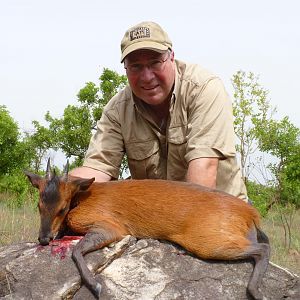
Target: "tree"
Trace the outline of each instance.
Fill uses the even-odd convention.
[[[277,161],[270,164],[269,167],[275,179],[274,184],[276,188],[276,197],[275,202],[283,204],[293,203],[300,207],[300,195],[299,191],[300,185],[300,164],[299,160],[300,150],[300,130],[290,122],[289,117],[285,117],[279,121],[273,120],[263,123],[261,127],[256,132],[260,150],[269,153],[278,159]],[[290,187],[293,187],[289,193]]]
[[[37,172],[41,171],[42,162],[45,157],[49,155],[50,148],[54,148],[53,135],[51,131],[47,127],[43,126],[36,121],[32,121],[34,128],[33,133],[25,132],[24,142],[26,143],[28,150],[31,154],[30,156],[30,160],[29,164],[34,171]]]
[[[116,72],[106,68],[104,68],[103,72],[100,77],[100,83],[98,88],[95,83],[91,82],[86,83],[86,86],[80,90],[78,94],[77,93],[78,100],[82,105],[88,107],[89,112],[92,117],[94,122],[92,128],[92,129],[96,129],[96,123],[100,118],[102,114],[104,106],[106,105],[111,98],[127,84],[127,77],[123,75],[120,75]]]
[[[16,169],[24,166],[25,158],[26,151],[23,143],[19,141],[20,135],[18,125],[10,115],[8,111],[5,106],[0,106],[0,167],[0,175],[5,175],[11,173]]]
[[[104,107],[112,96],[116,94],[119,90],[125,86],[127,82],[126,76],[117,74],[117,73],[111,70],[105,68],[99,79],[100,81],[99,88],[95,83],[91,82],[86,83],[85,87],[80,90],[77,96],[78,97],[79,105],[68,105],[61,118],[53,118],[48,111],[45,118],[49,125],[49,130],[51,131],[53,140],[53,147],[61,149],[67,157],[75,157],[75,166],[81,165],[85,154],[87,150],[92,133],[92,131],[96,129],[96,124],[102,114]]]
[[[291,246],[291,228],[295,213],[296,208],[300,208],[300,164],[299,160],[300,154],[300,130],[289,121],[288,116],[279,121],[272,120],[268,122],[265,122],[257,132],[257,136],[259,143],[259,148],[263,151],[270,153],[277,158],[277,161],[271,163],[269,167],[274,177],[273,181],[269,183],[274,186],[275,191],[273,203],[278,205],[281,219],[285,234],[285,245],[289,250]]]
[[[232,76],[232,82],[234,89],[233,113],[235,118],[234,123],[234,129],[239,141],[237,145],[237,150],[240,154],[240,161],[242,176],[246,184],[249,176],[251,163],[250,165],[249,159],[250,155],[254,153],[257,149],[256,138],[256,130],[266,121],[271,118],[275,110],[272,109],[267,98],[269,92],[262,87],[261,87],[258,81],[259,77],[254,75],[252,72],[246,73],[240,70]]]
[[[17,124],[10,115],[5,106],[0,106],[0,192],[12,193],[17,196],[15,200],[10,202],[9,205],[21,205],[29,189],[29,185],[23,173],[23,169],[28,167],[29,165],[31,154],[30,147],[28,147],[28,143],[23,141]]]

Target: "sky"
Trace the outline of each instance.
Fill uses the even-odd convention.
[[[231,77],[239,70],[253,73],[259,77],[259,83],[268,90],[271,105],[277,108],[276,119],[288,116],[295,125],[300,127],[300,101],[299,97],[300,73],[300,0],[259,0],[245,1],[239,0],[213,1],[192,0],[178,1],[147,1],[53,0],[49,1],[37,0],[0,0],[0,105],[5,105],[23,132],[32,129],[31,120],[43,122],[45,113],[49,110],[52,116],[60,117],[68,104],[76,104],[78,91],[89,81],[97,83],[103,68],[109,68],[121,74],[126,74],[120,61],[120,41],[128,28],[142,21],[154,21],[160,24],[168,33],[172,41],[176,58],[201,65],[221,77],[228,92],[232,95]]]

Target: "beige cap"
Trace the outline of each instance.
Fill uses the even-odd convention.
[[[150,49],[155,51],[162,52],[172,48],[172,43],[167,34],[157,23],[151,22],[142,22],[128,29],[125,34],[121,42],[121,51],[122,53],[121,58],[121,62],[123,62],[124,58],[130,53],[136,50],[141,49]]]

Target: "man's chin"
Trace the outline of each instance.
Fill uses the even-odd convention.
[[[162,95],[158,95],[157,93],[153,93],[153,95],[150,94],[152,93],[144,93],[143,97],[139,98],[148,104],[151,105],[155,106],[164,103],[165,97],[162,97]]]

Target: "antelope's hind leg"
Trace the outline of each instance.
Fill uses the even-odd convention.
[[[102,288],[100,283],[96,281],[93,275],[88,268],[84,260],[83,256],[88,253],[104,247],[115,241],[119,240],[122,238],[119,234],[112,230],[106,229],[98,229],[97,231],[89,232],[85,235],[83,239],[75,246],[72,253],[72,257],[76,264],[80,274],[82,280],[87,287],[94,295],[98,299],[100,299],[101,289]]]
[[[257,288],[261,285],[262,279],[268,267],[270,254],[270,248],[267,237],[260,229],[256,229],[256,233],[258,240],[256,239],[254,240],[250,238],[252,245],[247,248],[243,254],[244,258],[249,257],[253,258],[255,263],[253,271],[250,277],[249,282],[247,287],[248,291],[254,299],[263,299],[263,295],[261,293]],[[263,240],[259,238],[263,236]]]

